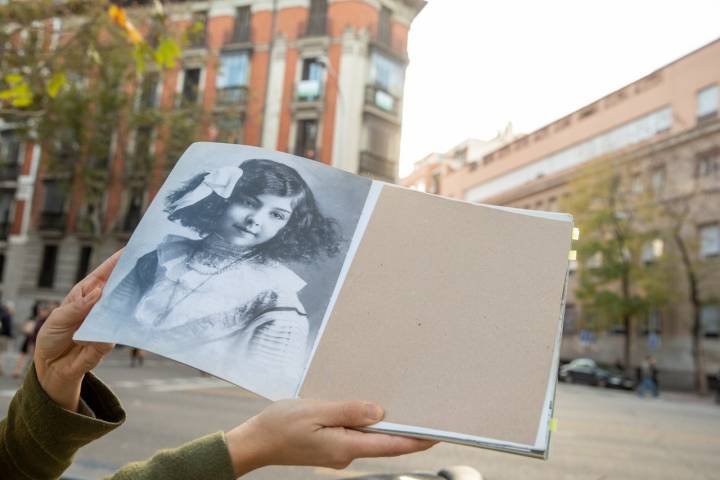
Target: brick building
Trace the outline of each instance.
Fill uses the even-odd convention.
[[[716,373],[720,365],[720,39],[711,43],[584,107],[468,162],[447,165],[432,179],[436,193],[473,202],[491,203],[529,209],[556,211],[569,191],[569,181],[582,172],[581,167],[594,159],[617,159],[629,165],[634,190],[653,189],[667,202],[692,192],[692,216],[685,232],[694,239],[693,254],[700,264],[701,276],[700,295],[704,302],[701,309],[708,372]],[[645,353],[653,353],[658,359],[663,383],[688,388],[692,385],[691,327],[692,322],[685,281],[681,278],[676,286],[677,298],[666,308],[636,322],[638,331],[633,333],[633,362],[639,362]],[[572,271],[566,314],[562,355],[566,359],[588,356],[611,365],[621,358],[625,332],[618,328],[592,336],[585,332],[585,318],[573,293],[578,277]],[[421,160],[420,168],[404,181],[405,185],[417,187],[417,179],[425,167]],[[672,249],[672,242],[665,241],[665,253]]]
[[[193,104],[212,117],[197,140],[214,140],[255,145],[305,156],[353,172],[392,182],[397,178],[404,73],[407,62],[407,36],[412,21],[424,6],[425,0],[217,0],[176,2],[166,4],[173,27],[183,30],[200,22],[204,27],[184,50],[180,67],[162,74],[148,72],[136,94],[138,104],[153,104],[165,108]],[[0,123],[0,289],[3,299],[17,303],[19,319],[27,315],[35,299],[58,299],[92,266],[123,245],[165,177],[162,136],[146,125],[117,130],[107,165],[109,175],[100,210],[89,216],[76,192],[67,193],[42,168],[48,156],[38,145],[20,142],[11,125]],[[130,153],[140,150],[154,163],[148,182],[134,183],[126,160]],[[63,36],[63,23],[71,24],[69,19],[53,20],[54,35]],[[153,2],[137,2],[130,15],[142,15],[143,5]]]

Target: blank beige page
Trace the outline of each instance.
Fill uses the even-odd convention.
[[[535,441],[546,392],[559,319],[572,227],[571,223],[523,215],[423,194],[389,185],[383,188],[364,236],[343,285],[300,392],[302,398],[374,400],[386,408],[386,421],[532,445]]]

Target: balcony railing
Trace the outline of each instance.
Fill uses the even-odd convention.
[[[252,42],[252,30],[250,25],[243,25],[237,26],[230,31],[226,38],[226,44],[246,44]]]
[[[384,89],[376,85],[367,85],[365,92],[365,101],[366,105],[370,105],[393,115],[398,115],[399,109],[400,99],[388,92]]]
[[[393,161],[369,151],[361,151],[360,156],[359,169],[361,174],[368,174],[375,178],[392,182],[396,181],[397,169],[397,163]]]
[[[6,163],[4,164],[0,164],[0,180],[16,180],[20,172],[20,166],[17,164],[10,164]]]
[[[44,230],[63,231],[65,228],[65,224],[66,218],[64,212],[41,212],[39,224],[39,229]]]
[[[325,15],[310,15],[307,20],[299,23],[298,32],[298,36],[302,38],[327,36],[331,30],[331,20]]]
[[[295,94],[296,101],[303,102],[317,102],[322,98],[323,92],[323,86],[321,80],[302,80],[296,83]]]
[[[236,86],[234,87],[226,87],[217,90],[216,104],[219,106],[238,106],[245,105],[247,101],[247,96],[248,90],[247,86]]]

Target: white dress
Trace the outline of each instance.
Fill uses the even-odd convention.
[[[133,270],[112,293],[116,304],[135,305],[132,316],[136,324],[137,340],[150,345],[145,348],[204,370],[272,399],[292,397],[302,377],[307,358],[308,328],[307,316],[297,294],[306,283],[286,266],[273,261],[259,262],[248,259],[211,239],[193,240],[169,234],[155,251],[140,259]]]

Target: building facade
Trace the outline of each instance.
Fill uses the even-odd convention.
[[[136,105],[152,105],[167,109],[191,105],[210,117],[195,140],[211,140],[252,145],[298,154],[355,173],[391,182],[397,179],[404,74],[407,63],[407,36],[412,21],[425,5],[425,0],[216,0],[167,3],[166,7],[173,28],[182,31],[202,25],[190,38],[177,68],[164,72],[147,72],[136,92]],[[168,172],[163,157],[175,155],[151,125],[118,126],[106,166],[108,181],[100,203],[91,209],[83,203],[82,192],[60,188],[58,181],[43,168],[49,158],[40,145],[20,141],[11,124],[0,124],[0,290],[3,300],[15,302],[19,319],[28,315],[34,301],[59,299],[95,265],[124,244]],[[151,164],[143,181],[136,178],[129,158],[146,157]],[[72,22],[67,19],[54,19],[52,25],[54,38],[61,38]],[[140,2],[129,10],[130,15],[143,15],[153,2]]]
[[[700,310],[707,372],[714,375],[720,367],[720,40],[717,40],[594,102],[527,135],[523,135],[471,162],[444,170],[434,181],[439,194],[474,202],[491,203],[521,208],[552,211],[559,210],[571,192],[572,182],[591,161],[619,160],[627,165],[634,191],[653,190],[663,202],[685,201],[690,194],[689,208],[690,216],[684,227],[686,236],[691,239],[691,255],[700,272],[699,295],[703,303]],[[669,306],[635,322],[637,331],[632,332],[632,360],[635,365],[647,354],[657,356],[662,384],[691,389],[693,380],[691,345],[693,321],[687,281],[680,275],[673,289],[675,294]],[[622,358],[626,333],[620,327],[597,333],[588,331],[587,320],[574,294],[577,284],[577,264],[572,264],[561,355],[565,360],[585,356],[613,365]],[[672,253],[673,242],[666,240],[648,251],[648,255]],[[409,176],[405,185],[414,186]]]

